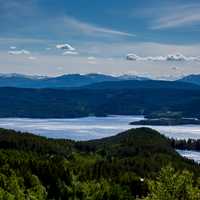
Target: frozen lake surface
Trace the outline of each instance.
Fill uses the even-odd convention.
[[[112,135],[116,135],[116,134],[128,129],[133,128],[142,127],[138,126],[129,125],[130,122],[137,121],[143,119],[143,116],[110,116],[108,117],[89,117],[70,119],[38,119],[16,118],[0,118],[0,127],[4,128],[13,129],[17,130],[30,132],[39,135],[51,138],[62,138],[78,140],[87,140],[100,138],[107,137]],[[166,136],[175,138],[184,139],[192,138],[195,139],[200,139],[200,125],[184,125],[180,126],[146,126],[157,130]]]
[[[39,119],[17,118],[0,118],[0,127],[12,129],[22,131],[27,131],[39,135],[51,138],[61,138],[79,140],[87,140],[101,138],[110,136],[121,132],[122,131],[132,128],[133,127],[128,124],[132,121],[136,121],[144,118],[141,116],[111,116],[107,117],[89,117],[69,119]]]
[[[200,152],[195,151],[181,150],[177,150],[177,151],[180,155],[189,159],[191,159],[200,164]]]

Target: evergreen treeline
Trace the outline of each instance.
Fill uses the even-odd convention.
[[[179,156],[172,147],[170,141],[156,131],[146,128],[140,128],[127,131],[112,137],[96,140],[84,142],[78,142],[67,140],[55,140],[37,136],[30,134],[17,132],[10,130],[0,129],[0,200],[76,200],[133,200],[137,199],[166,200],[183,200],[199,200],[200,190],[197,179],[200,177],[200,165]],[[164,169],[163,168],[169,165],[172,165]]]
[[[98,116],[113,115],[139,115],[143,114],[149,116],[153,113],[168,113],[169,111],[172,113],[179,113],[184,117],[193,117],[200,118],[200,109],[199,105],[200,97],[200,89],[194,89],[176,88],[176,87],[161,85],[164,83],[156,84],[156,87],[151,86],[147,87],[147,83],[144,88],[140,81],[137,88],[133,83],[129,89],[126,81],[127,87],[115,89],[114,88],[108,89],[95,89],[91,88],[67,89],[33,89],[11,88],[0,88],[0,117],[17,117],[40,118],[62,118],[71,117],[69,118],[94,115]]]
[[[177,149],[184,150],[189,150],[200,151],[200,139],[194,140],[196,139],[181,140],[171,139],[171,141],[172,147]]]

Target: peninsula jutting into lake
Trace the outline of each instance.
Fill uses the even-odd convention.
[[[162,118],[158,119],[146,119],[138,121],[132,122],[129,124],[134,125],[142,125],[159,126],[169,126],[186,125],[200,125],[200,120],[195,118],[194,119],[188,118],[179,118],[175,119],[171,118]]]

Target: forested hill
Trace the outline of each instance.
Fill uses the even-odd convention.
[[[139,154],[140,152],[144,153],[144,152],[148,154],[149,149],[151,153],[160,151],[160,153],[163,153],[176,154],[172,148],[168,140],[158,132],[154,130],[147,128],[140,128],[138,129],[132,129],[119,134],[118,135],[105,138],[101,139],[93,140],[86,142],[78,142],[75,144],[76,148],[77,148],[84,151],[89,151],[99,152],[104,151],[107,155],[121,157],[127,156],[131,156],[135,154]],[[127,150],[128,147],[128,152]]]
[[[83,88],[75,89],[33,89],[11,88],[0,88],[0,117],[18,117],[41,118],[55,118],[78,117],[94,115],[98,116],[113,115],[134,115],[141,114],[148,115],[155,112],[169,111],[182,113],[183,117],[200,117],[200,109],[199,105],[200,99],[200,89],[176,88],[169,87],[165,88],[156,83],[156,87],[138,88],[104,89],[87,89]]]
[[[143,88],[150,89],[188,89],[192,90],[193,89],[200,90],[200,86],[193,83],[187,83],[179,81],[168,81],[150,80],[139,81],[135,80],[125,80],[123,81],[116,81],[118,82],[108,81],[95,83],[85,86],[83,86],[83,88],[92,89],[109,89],[111,90],[116,89],[120,90],[121,89],[139,89]]]
[[[7,200],[25,200],[29,199],[46,200],[69,200],[73,199],[84,200],[134,200],[151,199],[151,195],[162,195],[164,191],[169,195],[179,195],[180,199],[194,200],[198,200],[200,194],[200,190],[198,189],[197,180],[200,174],[200,166],[191,161],[180,157],[171,146],[170,141],[159,133],[151,129],[145,128],[128,130],[116,136],[98,140],[83,142],[78,142],[66,140],[56,140],[32,135],[32,134],[16,132],[10,130],[0,129],[0,198]],[[151,179],[151,184],[159,182],[160,190],[152,191],[152,187],[149,184]],[[168,166],[171,165],[159,173],[162,168]],[[181,172],[183,169],[188,171]],[[175,168],[176,172],[172,170]]]

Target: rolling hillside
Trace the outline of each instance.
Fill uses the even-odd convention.
[[[93,115],[102,116],[114,114],[119,115],[132,115],[141,114],[148,115],[154,112],[167,111],[178,112],[182,113],[184,117],[200,117],[200,110],[199,106],[200,98],[200,90],[192,85],[190,85],[179,83],[174,86],[175,83],[167,82],[168,83],[163,82],[155,83],[153,81],[151,85],[144,83],[143,87],[137,82],[136,86],[128,84],[129,80],[124,87],[123,83],[121,88],[116,87],[110,87],[106,89],[94,89],[93,85],[91,88],[63,89],[33,89],[11,88],[0,88],[0,117],[20,117],[43,118],[55,118],[78,117]]]
[[[193,74],[192,75],[186,76],[181,79],[180,79],[177,81],[183,82],[195,84],[200,85],[200,75],[196,74],[197,75]]]
[[[200,90],[200,86],[197,85],[192,83],[179,82],[175,81],[168,81],[150,80],[139,81],[137,80],[124,80],[120,81],[114,82],[109,81],[94,83],[90,85],[85,86],[84,88],[91,89],[99,90],[100,89],[118,90],[125,89],[166,89],[191,89],[189,90],[195,89]]]
[[[156,131],[146,128],[139,128],[126,131],[115,136],[98,140],[83,142],[78,142],[66,140],[55,140],[37,136],[27,133],[16,132],[11,130],[0,129],[0,195],[4,199],[28,200],[26,199],[48,200],[52,199],[57,200],[74,199],[91,200],[136,200],[145,200],[150,191],[149,182],[159,180],[163,184],[172,182],[172,186],[167,184],[168,187],[172,187],[169,194],[191,195],[196,199],[200,196],[197,182],[200,172],[200,167],[192,161],[182,158],[172,147],[169,140]],[[185,181],[183,185],[177,184],[178,190],[175,190],[174,183],[179,183],[184,178]],[[173,168],[164,169],[169,163]],[[170,174],[165,175],[170,169]],[[179,178],[177,173],[182,173]],[[173,169],[176,169],[176,173]]]

